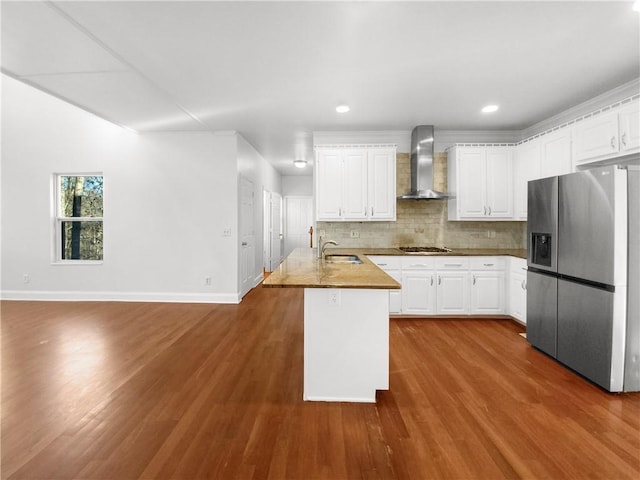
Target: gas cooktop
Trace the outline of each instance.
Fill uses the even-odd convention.
[[[408,254],[419,254],[440,253],[448,253],[453,251],[446,247],[419,247],[411,246],[409,247],[399,247],[399,251],[400,250]]]

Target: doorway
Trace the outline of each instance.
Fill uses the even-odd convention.
[[[312,246],[310,242],[310,229],[313,225],[312,212],[312,196],[286,196],[284,200],[284,257],[288,256],[295,248],[308,248]]]

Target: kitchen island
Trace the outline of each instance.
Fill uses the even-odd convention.
[[[307,401],[374,402],[377,390],[388,390],[389,383],[389,289],[401,289],[400,284],[380,269],[364,255],[352,250],[329,249],[324,252],[328,255],[341,253],[354,255],[359,263],[348,263],[344,261],[334,263],[318,258],[316,249],[295,249],[263,283],[263,287],[304,288],[304,376],[303,399]]]

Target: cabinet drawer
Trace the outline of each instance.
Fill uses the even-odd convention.
[[[386,256],[368,255],[367,257],[374,263],[384,270],[397,270],[401,269],[401,262],[402,256]]]
[[[505,270],[505,257],[492,257],[488,256],[486,257],[476,257],[472,258],[470,263],[472,270]]]
[[[407,256],[401,257],[402,270],[433,269],[434,267],[434,257],[424,256],[414,255],[416,256]]]
[[[444,256],[442,257],[436,257],[435,262],[437,270],[469,270],[469,258],[463,257]]]

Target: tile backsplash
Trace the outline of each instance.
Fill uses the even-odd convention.
[[[397,220],[393,222],[318,222],[316,231],[325,230],[325,240],[335,240],[345,247],[392,247],[416,245],[421,246],[445,246],[453,248],[496,248],[513,249],[526,248],[526,222],[460,221],[448,222],[447,201],[443,200],[424,201],[402,200],[397,202]],[[398,153],[396,159],[397,176],[397,195],[410,191],[410,155],[406,153]],[[447,153],[436,153],[434,159],[434,189],[447,192]],[[358,231],[360,238],[351,238],[351,231]]]

